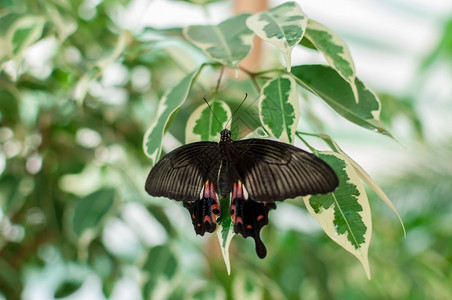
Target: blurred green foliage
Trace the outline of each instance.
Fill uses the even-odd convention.
[[[237,239],[231,249],[232,275],[227,276],[216,238],[195,238],[188,215],[172,201],[149,198],[142,189],[150,165],[142,150],[142,136],[154,115],[157,102],[167,88],[182,78],[188,70],[180,61],[182,56],[197,61],[199,54],[180,38],[179,30],[171,30],[172,39],[148,38],[148,33],[158,34],[158,30],[148,29],[136,34],[122,31],[115,22],[114,11],[120,10],[128,1],[108,0],[98,1],[93,7],[77,1],[2,1],[0,8],[1,45],[10,45],[1,49],[0,93],[0,294],[9,299],[31,299],[40,293],[50,298],[62,298],[81,291],[94,278],[98,279],[102,298],[119,297],[121,290],[145,299],[325,299],[450,299],[452,282],[452,203],[451,167],[452,148],[448,140],[445,145],[426,145],[420,141],[418,158],[409,169],[386,180],[385,189],[401,211],[407,230],[406,240],[395,216],[388,209],[371,197],[374,227],[374,238],[370,253],[373,280],[368,281],[358,262],[328,239],[322,231],[286,229],[270,224],[263,234],[271,254],[264,260],[256,259],[251,240]],[[388,94],[384,99],[383,121],[389,124],[402,113],[420,134],[424,125],[416,111],[416,99],[402,101]],[[450,61],[451,22],[445,25],[444,38],[425,61],[424,67],[429,69],[434,62]],[[169,131],[176,139],[183,140],[183,127],[191,109],[200,103],[191,100],[175,119]],[[209,93],[200,86],[189,99],[201,99]],[[224,95],[224,99],[242,99],[241,88]],[[304,210],[296,204],[285,203],[298,213]],[[31,60],[32,53],[39,53],[38,59]]]

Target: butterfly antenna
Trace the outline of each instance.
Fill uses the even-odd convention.
[[[237,108],[236,109],[232,114],[228,121],[227,122],[225,126],[226,128],[227,126],[231,120],[232,118],[235,114],[240,108],[247,98],[248,94],[246,93],[245,92],[245,96],[244,98]]]
[[[210,110],[212,114],[215,118],[219,124],[220,126],[221,128],[222,126],[222,124],[221,123],[215,114],[212,108],[206,99],[206,98],[203,97],[203,99],[206,103]]]

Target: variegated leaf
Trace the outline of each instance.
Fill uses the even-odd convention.
[[[27,48],[39,40],[42,34],[46,22],[43,17],[26,14],[7,14],[9,15],[2,16],[0,20],[0,64],[8,60],[19,57],[23,52]]]
[[[386,204],[397,216],[400,222],[405,235],[406,237],[406,232],[404,224],[401,217],[392,202],[382,189],[360,165],[345,153],[333,139],[329,136],[325,134],[319,134],[318,136],[324,140],[330,147],[334,151],[340,154],[343,158],[347,160],[348,163],[352,165],[359,177],[374,190],[374,191]]]
[[[220,138],[220,133],[231,116],[231,111],[228,105],[224,101],[215,100],[210,103],[210,106],[213,111],[205,104],[200,105],[190,116],[187,122],[185,134],[185,142],[190,143],[198,141],[214,141],[219,142]]]
[[[256,129],[245,136],[242,138],[244,139],[261,138],[266,139],[264,138],[269,138],[268,134],[266,133],[262,127],[261,127],[256,128]]]
[[[57,5],[50,5],[50,2],[47,8],[48,12],[52,17],[52,21],[56,28],[58,33],[57,34],[59,41],[62,42],[69,36],[75,32],[78,26],[76,22],[66,11],[62,9]],[[67,11],[71,11],[69,4],[66,5],[63,1],[61,4],[64,5]]]
[[[308,210],[320,224],[327,235],[333,240],[360,260],[364,268],[368,278],[370,279],[370,269],[368,259],[368,248],[370,243],[372,227],[370,207],[365,190],[359,178],[354,169],[342,155],[332,152],[320,152],[320,157],[331,166],[338,176],[339,180],[339,186],[331,193],[323,195],[317,195],[305,197],[303,199]]]
[[[247,26],[252,30],[261,38],[273,44],[280,49],[285,59],[287,71],[291,71],[291,53],[293,48],[301,41],[306,29],[308,19],[296,2],[287,2],[267,11],[249,17],[246,22]]]
[[[253,42],[253,32],[246,27],[245,22],[249,15],[250,14],[242,14],[226,20],[217,25],[196,25],[187,27],[183,31],[185,38],[201,49],[205,54],[220,63],[232,68],[236,68],[238,63],[246,57],[251,50]]]
[[[311,19],[308,22],[307,29],[304,38],[308,39],[324,56],[329,65],[336,70],[341,77],[349,83],[353,91],[353,94],[356,102],[359,101],[358,91],[355,82],[356,74],[354,64],[349,50],[345,43],[329,28]]]
[[[226,201],[222,201],[222,213],[227,216],[223,216],[217,220],[218,226],[216,231],[217,237],[219,241],[222,254],[226,267],[229,276],[231,272],[230,260],[229,255],[229,250],[230,244],[233,238],[236,234],[234,232],[234,227],[230,218],[229,214],[223,212],[229,211],[229,199],[226,199]],[[228,210],[224,209],[224,206],[227,206]]]
[[[190,143],[200,141],[212,141],[219,142],[221,131],[226,125],[231,116],[231,111],[228,105],[224,101],[216,100],[209,103],[215,115],[215,117],[206,103],[201,105],[189,116],[186,127],[186,143]],[[231,271],[229,253],[229,247],[232,239],[235,235],[230,216],[228,212],[229,210],[229,199],[221,199],[221,216],[217,221],[217,227],[216,232],[219,243],[228,274],[229,275]]]
[[[339,76],[337,72],[329,66],[319,65],[302,65],[293,67],[292,73],[295,77],[297,83],[301,86],[312,92],[321,98],[338,113],[350,121],[360,126],[380,133],[392,137],[392,136],[383,126],[380,121],[381,104],[377,97],[366,85],[357,78],[355,78],[355,84],[358,90],[359,99],[359,103],[355,102],[352,90],[349,83]]]
[[[296,129],[299,119],[299,107],[296,83],[292,77],[288,75],[283,75],[267,82],[262,89],[259,99],[259,113],[261,121],[266,130],[270,132],[275,137],[287,143],[293,143]]]
[[[186,76],[174,87],[167,92],[160,101],[155,118],[151,125],[146,132],[143,141],[143,148],[146,155],[152,160],[152,164],[155,164],[160,154],[162,146],[162,141],[167,125],[171,118],[180,106],[184,103],[186,99],[194,78],[197,74],[196,70]]]

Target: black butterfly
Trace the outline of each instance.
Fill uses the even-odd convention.
[[[314,155],[288,144],[276,141],[263,139],[250,139],[233,141],[229,130],[223,129],[220,142],[198,142],[181,146],[163,157],[151,170],[146,181],[145,188],[151,196],[161,196],[183,202],[184,207],[188,209],[196,233],[202,235],[206,232],[212,233],[216,227],[216,220],[220,214],[218,194],[223,198],[231,193],[230,212],[235,232],[246,238],[251,236],[255,241],[257,255],[261,258],[265,257],[267,251],[260,237],[260,231],[268,222],[268,212],[276,207],[275,202],[310,194],[323,194],[331,192],[337,187],[339,182],[335,173],[328,164]]]

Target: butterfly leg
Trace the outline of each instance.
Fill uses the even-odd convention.
[[[260,231],[269,222],[268,217],[269,211],[276,208],[275,203],[258,202],[254,201],[247,196],[249,196],[244,186],[240,180],[233,183],[233,187],[231,199],[230,211],[235,233],[240,234],[245,238],[251,236],[255,241],[256,254],[261,258],[265,257],[267,252],[266,248],[260,237]]]
[[[211,233],[215,231],[216,227],[216,220],[220,213],[220,207],[217,195],[215,191],[214,184],[210,181],[206,181],[206,182],[200,196],[200,201],[188,201],[183,203],[184,207],[189,211],[195,231],[199,235],[203,236],[205,232]]]

